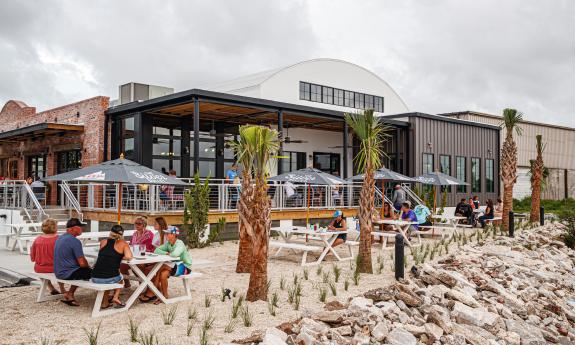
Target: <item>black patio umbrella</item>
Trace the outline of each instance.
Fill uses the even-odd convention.
[[[121,158],[94,165],[84,168],[44,178],[43,181],[66,181],[89,182],[112,183],[119,183],[119,189],[121,192],[123,184],[132,184],[139,185],[143,184],[187,186],[188,184],[174,177],[166,175],[127,159]],[[118,223],[120,223],[121,211],[121,199],[122,193],[120,192],[118,196]]]
[[[374,172],[374,180],[381,180],[381,187],[382,196],[384,193],[383,187],[384,181],[397,182],[416,182],[412,178],[398,173],[384,167],[382,167]],[[365,174],[360,174],[349,178],[354,181],[363,181]],[[382,202],[381,213],[381,218],[384,219],[384,202]]]
[[[448,186],[469,185],[469,184],[456,178],[446,174],[439,172],[432,172],[415,177],[413,180],[418,183],[426,184],[434,186],[434,210],[436,206],[436,186]]]
[[[287,172],[267,179],[271,181],[283,182],[300,183],[306,184],[308,190],[307,193],[307,208],[306,223],[309,223],[309,212],[310,192],[311,184],[334,186],[334,185],[347,184],[348,181],[314,168],[306,168],[291,172]]]

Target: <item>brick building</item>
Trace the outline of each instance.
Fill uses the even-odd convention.
[[[20,101],[11,100],[6,103],[0,112],[0,177],[23,180],[29,176],[41,178],[76,169],[81,167],[99,163],[104,160],[104,144],[105,112],[109,105],[109,97],[99,96],[37,113],[35,107],[31,107]],[[47,188],[49,204],[56,204],[58,200],[57,185],[53,182]]]

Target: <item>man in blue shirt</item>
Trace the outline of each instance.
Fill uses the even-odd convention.
[[[226,172],[226,177],[225,179],[226,183],[233,183],[233,182],[237,175],[237,164],[235,163],[233,163],[231,167]]]
[[[54,273],[58,279],[69,280],[89,280],[91,276],[91,269],[84,255],[81,241],[75,238],[82,234],[84,224],[78,218],[72,218],[66,223],[67,231],[64,235],[59,236],[55,244],[54,253]],[[73,295],[78,287],[72,286],[64,295],[62,302],[70,306],[79,306]]]
[[[410,209],[410,204],[407,202],[403,202],[401,208],[401,213],[402,211],[401,218],[402,220],[408,222],[413,222],[418,223],[418,220],[416,215],[413,210]],[[418,224],[411,224],[409,227],[409,233],[408,237],[410,236],[412,231],[417,231],[418,229]]]

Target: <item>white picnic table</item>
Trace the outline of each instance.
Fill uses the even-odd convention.
[[[135,256],[131,261],[123,260],[122,263],[127,264],[138,279],[139,283],[138,287],[134,290],[126,302],[124,307],[109,310],[99,311],[94,316],[104,316],[127,310],[134,304],[140,295],[144,292],[146,288],[150,288],[151,290],[163,303],[168,304],[179,302],[185,300],[191,300],[191,286],[187,279],[202,275],[199,273],[191,273],[185,276],[177,277],[182,279],[186,294],[181,296],[168,298],[161,293],[152,282],[153,277],[155,276],[163,264],[179,261],[179,257],[174,257],[167,255],[160,255],[146,252],[145,256]],[[93,247],[91,248],[84,248],[84,255],[87,257],[97,258],[98,254],[98,248]],[[139,268],[149,264],[153,264],[152,268],[147,275]],[[100,305],[102,301],[102,297],[98,294],[94,308]]]
[[[417,225],[420,223],[415,222],[400,220],[387,219],[379,220],[373,222],[373,224],[384,225],[392,225],[404,239],[405,243],[410,247],[421,246],[421,239],[419,236],[419,232],[417,233],[419,241],[419,245],[412,245],[412,244],[407,235],[411,225]],[[377,234],[383,234],[380,232],[372,232],[376,236],[380,236]],[[383,242],[386,244],[386,241]]]
[[[448,215],[442,215],[436,214],[431,216],[431,217],[435,219],[447,221],[447,226],[444,228],[452,229],[454,234],[455,233],[459,234],[458,231],[460,221],[465,220],[468,218],[462,216]],[[435,224],[430,228],[436,229],[440,229],[444,226],[438,226]]]
[[[352,260],[353,256],[349,245],[350,255],[342,258],[334,249],[333,244],[339,235],[348,234],[348,230],[322,230],[316,231],[303,227],[294,226],[289,228],[271,228],[271,230],[276,231],[284,242],[270,241],[270,246],[278,248],[274,255],[274,256],[278,256],[282,249],[288,249],[294,251],[302,251],[303,253],[301,266],[320,264],[328,253],[332,252],[338,261]],[[320,242],[322,246],[317,246],[313,245],[308,242],[304,243],[293,241],[293,235],[304,235]],[[308,251],[321,251],[319,258],[315,261],[308,263],[306,259]]]
[[[89,232],[84,232],[76,238],[81,241],[83,246],[85,246],[88,241],[91,240],[97,240],[108,237],[110,233],[109,231],[91,232],[87,231]],[[136,230],[125,230],[123,234],[124,237],[129,237],[133,236],[133,235]]]
[[[29,245],[25,245],[22,243],[26,241],[28,242],[32,241],[37,236],[42,234],[41,230],[42,224],[40,221],[35,223],[13,223],[3,224],[1,225],[9,228],[9,232],[2,234],[2,237],[5,237],[5,247],[13,251],[17,248],[15,247],[18,246],[20,253],[25,254],[29,253]],[[67,222],[58,222],[56,226],[65,226]],[[11,238],[13,241],[12,245],[10,245]]]

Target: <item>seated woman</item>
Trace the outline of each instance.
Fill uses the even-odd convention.
[[[129,246],[140,245],[144,246],[146,252],[153,252],[155,248],[153,244],[154,234],[152,231],[147,229],[147,220],[142,217],[137,217],[134,222],[134,226],[135,230],[131,239],[130,238]],[[138,266],[146,275],[154,264],[151,264],[147,266],[143,265]],[[122,274],[127,275],[129,270],[129,266],[123,263],[120,268]],[[125,279],[124,283],[126,288],[129,288],[131,285],[129,279]]]
[[[494,213],[495,217],[502,217],[503,211],[503,205],[502,200],[501,198],[497,198],[497,202],[495,206],[494,207]]]
[[[343,216],[343,212],[338,210],[333,214],[334,219],[332,220],[328,226],[328,230],[335,231],[340,231],[347,230],[347,225],[345,220]],[[344,243],[346,243],[345,242],[347,238],[347,234],[339,234],[331,247],[335,247]]]
[[[484,228],[486,224],[486,220],[493,219],[495,210],[494,209],[493,203],[491,199],[488,199],[486,203],[486,208],[484,214],[479,217],[478,220],[480,223],[482,228]]]
[[[156,217],[155,220],[154,228],[156,231],[153,238],[152,242],[153,246],[157,248],[158,247],[164,244],[165,230],[169,229],[168,228],[166,220],[162,217]]]
[[[42,222],[42,230],[43,234],[35,239],[30,250],[30,257],[32,262],[34,262],[34,272],[41,273],[54,273],[54,249],[57,238],[58,240],[57,229],[57,224],[54,219],[48,218]],[[50,289],[52,295],[56,295],[66,293],[64,286],[64,284],[59,283],[60,291],[56,290],[54,286],[48,281],[48,286]]]
[[[154,253],[162,255],[168,255],[172,257],[179,258],[179,262],[172,263],[172,265],[164,264],[157,273],[153,280],[154,285],[158,288],[164,297],[168,298],[168,278],[171,276],[179,276],[191,273],[192,259],[183,241],[177,238],[180,232],[177,227],[172,226],[165,230],[166,236],[166,240],[164,244],[157,248]],[[160,302],[150,289],[140,299],[140,301],[145,303],[155,301],[154,304],[159,304]]]
[[[98,284],[111,284],[122,283],[123,277],[120,271],[120,266],[122,259],[131,260],[133,256],[128,244],[123,238],[124,229],[119,225],[112,226],[108,239],[101,240],[98,255],[95,265],[92,271],[91,282]],[[113,297],[109,299],[109,290],[105,292],[101,307],[103,309],[109,308],[114,303],[116,308],[120,308],[126,305],[119,299],[120,289],[115,289]]]

